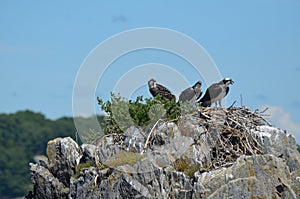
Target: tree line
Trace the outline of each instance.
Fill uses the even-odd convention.
[[[11,114],[0,114],[0,198],[11,198],[23,196],[33,189],[30,178],[29,165],[30,162],[34,162],[34,155],[46,155],[46,147],[48,141],[57,137],[62,137],[71,136],[75,141],[75,131],[76,133],[74,122],[72,117],[64,117],[54,120],[47,119],[43,114],[27,110],[25,111],[21,111]]]

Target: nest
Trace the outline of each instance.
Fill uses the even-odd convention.
[[[222,167],[226,167],[230,166],[235,162],[237,158],[243,155],[249,155],[262,154],[262,146],[259,138],[250,131],[262,125],[273,126],[263,117],[263,113],[267,110],[260,112],[258,110],[252,111],[245,107],[232,107],[227,109],[223,108],[205,108],[201,107],[195,112],[182,116],[176,121],[182,134],[185,129],[185,127],[180,128],[182,124],[193,121],[195,126],[198,125],[205,129],[204,135],[196,135],[192,133],[193,129],[188,129],[191,133],[185,136],[193,137],[195,141],[195,145],[199,145],[198,150],[201,153],[205,153],[205,157],[201,161],[203,162],[195,162],[191,157],[190,159],[186,158],[181,161],[188,162],[193,165],[198,164],[199,166],[199,170],[204,172]],[[148,136],[145,147],[151,149],[151,145],[155,145],[155,143],[161,143],[160,140],[162,140],[161,136],[156,133],[156,127],[167,121],[161,120],[154,125]],[[204,147],[200,146],[207,145]]]
[[[185,159],[181,159],[182,162],[187,163],[194,169],[196,164],[198,171],[203,172],[230,166],[242,155],[249,155],[262,154],[263,149],[261,140],[250,130],[256,130],[258,126],[266,125],[269,126],[273,126],[262,116],[266,116],[262,114],[267,110],[260,112],[257,110],[253,111],[245,107],[215,108],[207,107],[209,108],[200,107],[197,111],[181,116],[172,122],[177,123],[181,134],[185,131],[190,131],[190,134],[184,135],[184,136],[193,138],[198,152],[203,154],[200,158],[189,154]],[[163,137],[158,127],[165,125],[170,122],[166,118],[162,118],[152,125],[151,129],[144,129],[142,133],[145,139],[144,148],[142,151],[134,151],[141,154],[147,151],[151,153],[153,148],[169,143],[172,136],[166,131]],[[129,147],[123,144],[124,134],[115,134],[111,135],[108,135],[113,137],[114,143],[118,145],[123,150]],[[198,125],[203,128],[204,132],[196,134],[193,132]],[[189,123],[192,123],[192,129],[186,129],[184,125]],[[200,159],[200,162],[195,161],[195,159]],[[174,163],[178,162],[178,158]]]
[[[249,155],[262,154],[262,146],[260,141],[251,131],[251,130],[263,125],[272,126],[262,115],[266,110],[258,113],[258,110],[252,111],[245,107],[234,107],[229,109],[217,108],[201,108],[199,111],[200,116],[199,120],[199,124],[204,126],[207,129],[206,138],[208,141],[211,148],[210,157],[211,155],[211,160],[204,170],[209,170],[218,168],[224,166],[230,166],[239,157],[243,155]]]

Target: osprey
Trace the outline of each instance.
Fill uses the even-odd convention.
[[[203,82],[199,81],[195,83],[194,86],[188,88],[181,92],[180,96],[179,97],[179,102],[183,102],[188,101],[192,104],[196,104],[195,103],[200,97],[202,93],[202,83]]]
[[[172,100],[172,99],[176,99],[176,97],[165,87],[161,85],[156,83],[156,80],[152,79],[151,78],[148,82],[148,84],[149,90],[153,97],[157,97],[155,96],[159,95],[165,98]]]
[[[228,78],[224,78],[224,79],[217,83],[212,84],[206,91],[205,95],[201,98],[199,102],[201,106],[207,107],[211,106],[212,102],[216,104],[217,107],[218,103],[217,105],[218,102],[220,107],[221,107],[221,100],[228,94],[229,90],[229,84],[233,84],[234,82],[232,79]]]

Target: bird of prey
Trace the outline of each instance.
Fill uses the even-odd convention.
[[[156,80],[152,79],[151,78],[148,82],[148,84],[149,90],[153,97],[157,97],[155,96],[159,95],[170,100],[175,99],[177,98],[165,87],[161,85],[156,83]]]
[[[197,81],[193,86],[188,88],[181,92],[180,96],[179,97],[179,102],[182,102],[189,101],[193,106],[195,103],[200,97],[202,93],[202,83],[201,81]]]
[[[230,78],[224,78],[224,79],[217,83],[212,84],[206,91],[204,96],[201,98],[199,102],[201,106],[206,107],[212,106],[210,105],[213,103],[215,103],[217,107],[218,103],[221,108],[221,100],[228,94],[229,90],[229,85],[234,83],[234,81]]]

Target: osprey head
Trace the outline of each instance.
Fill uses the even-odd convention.
[[[192,88],[195,90],[200,90],[202,85],[202,83],[203,82],[200,81],[196,82]]]
[[[156,86],[156,80],[154,80],[153,78],[149,80],[148,83],[149,88],[155,88]]]
[[[223,81],[224,84],[228,86],[229,84],[233,84],[235,82],[230,78],[224,78]]]

